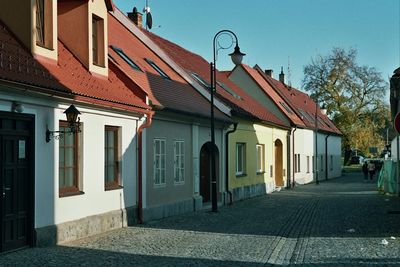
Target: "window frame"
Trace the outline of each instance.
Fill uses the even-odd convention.
[[[246,176],[246,143],[241,142],[237,142],[236,145],[236,176],[238,177],[242,176]],[[241,147],[241,158],[242,160],[239,165],[239,147]],[[239,170],[239,167],[241,167],[241,170]]]
[[[36,45],[53,51],[53,11],[52,0],[36,0],[36,15],[35,13],[36,19]]]
[[[60,187],[60,173],[62,168],[64,169],[64,182],[65,180],[65,171],[66,167],[65,164],[65,147],[66,149],[65,142],[65,136],[59,139],[59,151],[60,149],[61,142],[64,142],[64,166],[62,167],[60,165],[60,159],[58,163],[59,172],[58,179],[59,177],[59,182],[58,186],[59,190],[59,197],[63,197],[71,195],[75,195],[80,193],[79,184],[80,183],[79,170],[80,165],[79,164],[79,134],[72,134],[74,137],[73,145],[74,153],[74,158],[73,162],[74,164],[72,168],[74,169],[73,173],[74,175],[73,182],[73,186],[67,187]],[[60,119],[59,124],[59,131],[63,131],[62,128],[69,128],[69,125],[67,121],[61,121]]]
[[[310,173],[310,156],[306,156],[307,163],[306,161],[307,167],[307,173]]]
[[[137,63],[133,60],[120,48],[112,45],[111,47],[114,52],[121,58],[133,69],[140,72],[144,72],[142,70]]]
[[[101,67],[105,67],[105,57],[104,44],[105,40],[104,33],[105,33],[104,28],[104,19],[94,14],[92,14],[92,61],[93,65]]]
[[[257,174],[261,174],[265,173],[265,145],[263,144],[256,144],[256,172]],[[259,148],[261,151],[261,160],[259,157]],[[259,169],[259,165],[260,163],[260,167]]]
[[[333,171],[333,155],[330,155],[330,163],[331,163],[330,167],[330,171]]]
[[[166,148],[166,139],[164,138],[154,138],[153,141],[153,183],[155,187],[165,187],[166,185],[166,155],[167,157]],[[157,171],[156,163],[157,159],[157,155],[160,157],[159,169],[160,171],[159,183],[157,183],[156,171]],[[156,148],[157,142],[161,142],[159,143],[164,145],[164,154],[161,153],[162,152],[161,145],[160,147],[160,154],[156,153]],[[162,161],[164,161],[164,165],[162,165]],[[163,174],[163,178],[161,174]],[[161,167],[164,166],[164,168]]]
[[[174,184],[178,185],[179,184],[184,184],[185,182],[185,144],[184,140],[174,140],[173,146],[174,152]],[[179,149],[180,153],[178,155],[177,152],[177,147],[180,146]],[[180,167],[182,163],[183,163],[183,167],[182,168]],[[178,176],[180,177],[177,177],[177,173],[178,174]],[[179,175],[180,174],[182,174],[182,176]]]
[[[171,80],[171,78],[153,61],[147,58],[145,58],[145,61],[165,79],[167,80]]]
[[[115,189],[119,189],[122,188],[121,183],[121,166],[120,161],[121,157],[119,144],[120,140],[120,131],[121,127],[115,126],[105,125],[104,130],[104,147],[105,151],[104,156],[104,187],[106,191]],[[113,146],[114,150],[114,178],[111,182],[107,182],[107,165],[111,165],[107,163],[107,149],[111,149],[110,148],[107,144],[107,131],[111,131],[114,132],[114,142]]]

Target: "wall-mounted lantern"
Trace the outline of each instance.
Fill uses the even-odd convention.
[[[69,130],[65,131],[50,131],[47,127],[46,132],[46,142],[50,142],[52,136],[55,139],[59,139],[63,137],[66,134],[76,134],[80,132],[81,132],[80,125],[80,119],[77,115],[81,114],[76,107],[72,104],[68,109],[63,112],[66,114]]]

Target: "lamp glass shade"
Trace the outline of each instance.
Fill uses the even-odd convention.
[[[242,61],[244,55],[245,56],[246,54],[241,52],[239,47],[237,44],[234,49],[234,52],[228,55],[231,56],[232,62],[236,65],[240,65]]]
[[[76,122],[79,114],[81,114],[76,108],[74,105],[72,105],[63,113],[65,113],[67,118],[67,122],[70,124],[72,124]]]

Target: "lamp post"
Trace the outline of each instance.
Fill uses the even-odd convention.
[[[211,154],[211,174],[212,194],[211,198],[212,202],[212,212],[217,212],[217,184],[216,177],[215,146],[215,138],[214,105],[214,92],[216,89],[216,63],[218,51],[224,49],[228,49],[235,44],[234,51],[230,55],[232,60],[235,65],[240,65],[245,54],[240,51],[238,44],[238,40],[236,34],[229,30],[222,30],[217,32],[213,40],[213,62],[210,63],[210,76],[211,86],[210,90],[211,100],[210,99],[211,105]],[[223,46],[218,42],[218,38],[222,35],[227,35],[232,38],[230,46]]]

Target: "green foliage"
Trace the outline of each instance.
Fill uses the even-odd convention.
[[[386,130],[390,123],[389,108],[385,100],[385,92],[389,85],[384,81],[380,73],[374,68],[366,66],[359,66],[356,61],[357,51],[354,49],[345,50],[341,48],[334,48],[329,56],[318,56],[312,59],[310,64],[304,67],[304,71],[303,88],[311,94],[311,97],[319,103],[323,103],[327,106],[328,114],[335,124],[343,132],[343,147],[350,148],[358,148],[368,155],[368,147],[374,147],[383,148],[384,144],[384,137]]]

